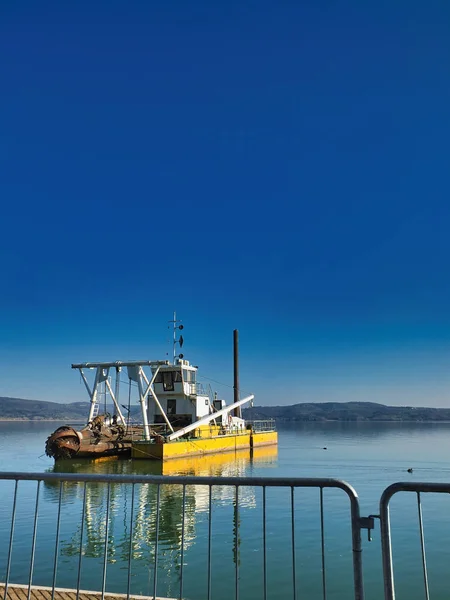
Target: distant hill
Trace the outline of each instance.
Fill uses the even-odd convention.
[[[0,420],[9,420],[13,419],[22,420],[50,420],[85,421],[88,414],[88,402],[78,402],[66,404],[53,402],[42,401],[5,397],[0,397]]]
[[[442,408],[389,406],[376,403],[362,402],[326,402],[324,403],[303,403],[286,406],[257,406],[243,410],[244,417],[248,419],[258,419],[273,418],[279,421],[303,421],[389,421],[393,422],[402,421],[410,422],[415,421],[421,422],[450,421],[450,409]]]
[[[386,421],[397,422],[402,421],[411,422],[415,421],[420,422],[450,421],[450,408],[407,407],[389,406],[375,403],[361,402],[326,402],[324,403],[303,403],[285,406],[257,406],[243,410],[244,417],[248,419],[260,419],[273,418],[280,422],[349,421]],[[0,397],[0,420],[59,420],[72,422],[77,421],[86,422],[89,408],[89,402],[60,403],[5,397]],[[139,418],[140,410],[139,405],[131,405],[131,416]],[[107,408],[113,414],[113,406]]]
[[[6,397],[0,397],[0,421],[5,420],[58,420],[72,422],[86,422],[89,412],[89,401],[69,403],[61,403]],[[130,407],[131,418],[139,418],[141,409],[139,405],[135,404]],[[114,407],[112,404],[107,406],[107,411],[114,415]],[[121,408],[125,417],[127,414],[127,409]]]

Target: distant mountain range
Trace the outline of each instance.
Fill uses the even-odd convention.
[[[420,422],[450,421],[450,408],[389,406],[376,403],[362,402],[327,402],[323,403],[303,403],[286,406],[257,406],[243,410],[245,419],[262,419],[271,418],[281,421],[291,422],[300,421],[304,422],[311,421],[404,421],[411,422],[415,421]]]
[[[416,421],[421,422],[450,421],[450,409],[441,408],[389,406],[375,403],[361,402],[326,402],[324,403],[303,403],[286,406],[257,406],[243,410],[243,414],[246,419],[262,419],[273,418],[280,422],[349,421]],[[89,406],[89,402],[60,403],[5,397],[0,397],[0,420],[57,420],[73,422],[86,422]],[[132,416],[136,417],[140,412],[140,406],[134,405],[130,408]],[[113,407],[108,407],[109,412],[113,413]]]
[[[42,401],[5,397],[0,397],[0,420],[39,420],[86,421],[88,413],[89,406],[88,402],[78,402],[66,404],[53,402]]]

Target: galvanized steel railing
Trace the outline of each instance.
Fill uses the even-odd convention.
[[[397,482],[391,485],[383,492],[380,502],[380,520],[382,553],[385,600],[395,600],[394,565],[392,549],[392,539],[390,509],[390,502],[393,496],[401,492],[407,492],[416,494],[418,533],[418,543],[420,546],[420,558],[423,581],[423,599],[429,600],[430,594],[423,519],[422,498],[422,494],[436,493],[441,494],[450,494],[450,483]]]
[[[361,518],[358,497],[354,489],[346,483],[337,479],[302,478],[220,477],[105,475],[44,473],[0,473],[0,481],[5,480],[15,481],[12,503],[4,595],[6,600],[10,581],[12,554],[15,539],[16,511],[18,491],[23,481],[36,481],[30,561],[28,575],[28,600],[31,596],[36,550],[37,528],[40,505],[40,490],[42,482],[59,486],[56,520],[52,581],[52,599],[54,597],[58,567],[59,546],[61,541],[61,510],[64,503],[63,485],[70,481],[82,484],[83,498],[81,533],[79,541],[76,594],[78,600],[80,591],[84,537],[84,521],[86,513],[86,491],[90,485],[106,485],[106,516],[102,528],[104,538],[102,571],[99,575],[99,586],[103,599],[106,593],[106,577],[108,561],[108,536],[112,498],[111,494],[112,484],[132,486],[131,505],[131,517],[129,526],[128,572],[126,590],[122,590],[130,599],[131,591],[133,517],[135,509],[135,485],[155,486],[156,502],[154,521],[154,543],[152,597],[157,598],[158,586],[158,568],[161,521],[160,517],[161,495],[166,486],[180,486],[182,499],[179,527],[181,531],[178,599],[184,598],[184,572],[186,568],[184,557],[186,546],[186,490],[193,486],[207,486],[208,495],[204,510],[207,515],[207,548],[205,569],[207,574],[207,600],[212,598],[212,586],[213,490],[219,486],[224,489],[231,489],[233,501],[233,517],[235,528],[239,527],[243,488],[259,489],[262,497],[261,543],[262,577],[261,585],[264,600],[268,598],[267,517],[267,491],[273,488],[285,488],[289,494],[290,513],[287,517],[290,531],[283,542],[290,547],[293,599],[298,597],[296,521],[299,515],[294,503],[296,490],[315,487],[319,492],[320,532],[321,595],[324,600],[328,598],[327,579],[324,489],[342,490],[349,499],[348,512],[351,525],[351,561],[353,572],[353,595],[356,600],[363,600],[361,528],[373,528],[373,519]],[[245,598],[240,589],[240,560],[234,560],[234,599]],[[240,536],[236,534],[234,553],[239,556]],[[333,518],[330,510],[326,518]],[[337,518],[342,519],[342,513]]]

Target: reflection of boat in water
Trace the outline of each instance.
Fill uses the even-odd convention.
[[[124,475],[181,475],[204,476],[239,476],[248,475],[247,470],[252,467],[267,467],[276,466],[278,451],[277,445],[271,445],[249,450],[239,450],[233,453],[225,453],[213,454],[203,457],[196,456],[183,458],[176,458],[172,460],[163,462],[155,461],[141,461],[119,460],[114,456],[93,460],[86,458],[56,461],[49,472],[76,474],[76,473],[91,474]],[[65,482],[69,485],[83,486],[82,483]]]
[[[252,449],[252,451],[246,450],[239,450],[234,453],[221,453],[209,455],[205,457],[195,456],[184,458],[177,458],[160,463],[161,474],[166,475],[218,476],[224,477],[233,476],[241,476],[245,474],[248,467],[255,466],[267,467],[270,466],[275,466],[278,454],[278,449],[277,445],[271,445]]]
[[[237,371],[237,330],[235,334],[235,371],[234,402],[228,405],[209,389],[205,389],[197,380],[198,367],[190,364],[182,355],[175,356],[176,343],[182,346],[183,338],[176,339],[176,329],[182,329],[174,314],[173,326],[174,336],[174,351],[173,361],[125,361],[73,364],[72,368],[79,371],[90,397],[90,407],[87,425],[79,430],[67,425],[59,428],[46,440],[46,454],[58,460],[88,457],[119,456],[130,456],[136,459],[152,459],[163,460],[256,448],[277,443],[277,435],[273,421],[246,421],[242,418],[241,406],[253,401],[253,395],[240,399]],[[131,424],[131,385],[137,389],[142,423]],[[128,376],[129,398],[128,407],[119,403],[121,374],[124,368]],[[112,417],[106,411],[106,406],[111,403],[115,409]],[[115,388],[113,392],[110,375],[110,371],[115,371]],[[87,373],[92,370],[95,374],[93,382],[89,383]],[[99,414],[101,403],[105,408],[105,414]],[[128,411],[126,419],[122,411],[122,407]]]
[[[185,553],[199,541],[203,543],[209,508],[209,486],[171,483],[158,486],[150,481],[146,484],[119,483],[112,480],[108,484],[104,482],[87,482],[65,481],[61,482],[63,502],[71,506],[72,526],[61,540],[62,556],[78,558],[81,545],[84,559],[99,559],[104,555],[106,532],[108,536],[108,562],[126,565],[130,555],[133,561],[148,563],[154,559],[156,536],[158,535],[159,553],[158,564],[163,576],[180,565],[182,549]],[[49,471],[59,473],[105,475],[136,475],[246,476],[255,467],[265,468],[277,464],[277,445],[248,451],[175,460],[166,462],[119,460],[111,458],[99,461],[86,459],[57,461]],[[212,489],[212,505],[226,511],[234,511],[235,497],[233,487],[216,485]],[[242,509],[252,510],[257,506],[256,490],[249,486],[242,486],[239,493],[239,503]],[[58,505],[60,498],[60,481],[44,481],[44,499]],[[233,544],[233,530],[227,532],[230,548]]]

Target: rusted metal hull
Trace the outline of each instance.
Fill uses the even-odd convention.
[[[112,427],[102,424],[98,428],[90,424],[79,430],[67,425],[60,427],[47,438],[45,450],[47,455],[57,460],[64,460],[76,458],[95,458],[103,456],[110,456],[119,455],[124,456],[131,455],[131,447],[132,439],[142,429],[134,427],[128,434],[122,428]]]
[[[101,441],[95,444],[87,443],[82,443],[77,453],[76,454],[77,458],[92,458],[104,456],[124,455],[123,456],[131,455],[131,441],[125,441],[118,442],[116,441]]]

